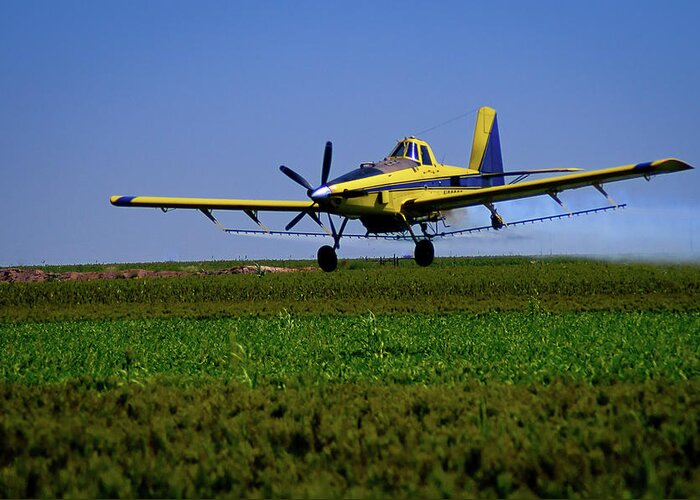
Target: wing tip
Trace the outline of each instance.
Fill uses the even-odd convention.
[[[128,206],[132,203],[130,202],[136,197],[134,196],[127,196],[115,195],[110,197],[110,203],[115,206]]]
[[[639,164],[634,168],[643,168],[647,166],[656,167],[654,168],[664,167],[663,169],[669,172],[677,172],[681,171],[694,169],[693,166],[677,158],[666,158],[646,163]]]

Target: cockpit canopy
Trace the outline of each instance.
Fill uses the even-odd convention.
[[[328,182],[328,185],[332,185],[366,178],[389,173],[406,169],[414,168],[424,165],[432,166],[436,164],[430,146],[425,142],[414,137],[401,140],[389,156],[382,161],[376,163],[370,162],[361,164],[360,168],[351,171],[339,177]]]
[[[434,160],[430,148],[428,144],[414,137],[410,137],[399,142],[388,158],[406,158],[415,161],[419,164],[426,165],[434,165]]]

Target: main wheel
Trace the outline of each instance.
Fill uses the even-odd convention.
[[[334,271],[337,267],[337,256],[334,248],[328,245],[324,245],[318,250],[317,257],[318,262],[319,266],[322,270],[326,272],[330,272]]]
[[[415,247],[414,258],[416,262],[419,266],[426,267],[432,263],[434,259],[434,247],[431,241],[426,239],[427,240],[421,240],[417,242]]]

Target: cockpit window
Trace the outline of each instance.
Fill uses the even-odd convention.
[[[419,147],[426,148],[411,140],[407,140],[400,142],[389,156],[392,158],[408,158],[420,164],[419,154],[423,150],[419,151]],[[432,165],[429,154],[423,153],[425,157],[424,164]]]
[[[412,142],[408,142],[408,150],[406,156],[420,163],[418,157],[418,152],[416,143]]]
[[[427,165],[432,165],[432,162],[427,146],[422,145],[420,148],[421,149],[422,163],[422,164]]]
[[[403,157],[404,155],[405,148],[405,144],[406,143],[402,142],[397,145],[397,146],[393,152],[388,156],[392,157]]]

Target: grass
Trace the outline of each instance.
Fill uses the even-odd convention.
[[[546,259],[501,258],[497,259],[440,259],[435,267],[423,270],[404,260],[396,267],[354,260],[332,275],[319,272],[0,285],[0,497],[214,497],[541,496],[689,497],[700,489],[700,267]],[[149,264],[150,269],[185,270],[232,267],[233,263]]]
[[[474,259],[461,266],[459,260],[447,260],[434,268],[398,267],[380,267],[345,270],[329,274],[318,272],[247,275],[164,278],[132,280],[99,280],[88,282],[17,283],[0,285],[0,321],[29,321],[112,318],[177,317],[211,318],[245,314],[275,315],[285,310],[305,314],[357,314],[371,310],[376,313],[455,311],[483,312],[527,310],[531,301],[536,301],[545,309],[554,312],[598,310],[629,311],[700,311],[700,267],[555,260],[496,259],[491,261]]]
[[[0,494],[4,497],[312,497],[354,497],[404,496],[421,497],[573,497],[691,497],[697,495],[700,441],[697,414],[700,397],[699,382],[620,384],[599,387],[571,384],[517,384],[405,385],[369,383],[250,389],[243,385],[218,382],[180,387],[163,383],[95,388],[81,380],[68,383],[30,386],[0,384],[3,412],[0,421],[3,454],[0,472]]]
[[[281,267],[317,267],[317,262],[313,260],[264,260],[246,260],[177,261],[159,262],[107,263],[28,266],[14,266],[20,269],[31,268],[53,273],[76,272],[94,272],[115,271],[131,269],[142,269],[154,271],[172,271],[195,272],[206,270],[219,270],[248,265],[261,265]],[[573,263],[585,260],[571,257],[516,257],[472,257],[436,258],[432,267],[457,267],[491,265],[495,262],[505,265],[519,265],[534,260],[553,262],[568,262]],[[391,267],[393,259],[389,258],[361,258],[357,259],[339,259],[339,268],[357,270],[383,268]],[[416,267],[411,258],[401,258],[397,260],[400,267]]]
[[[700,378],[700,313],[595,313],[551,315],[535,310],[527,313],[424,315],[296,316],[287,313],[274,317],[205,320],[177,319],[55,322],[0,326],[0,380],[36,384],[85,377],[100,379],[112,377],[145,381],[154,376],[164,375],[184,380],[207,378],[238,381],[254,385],[281,385],[302,380],[310,384],[370,381],[405,384],[460,383],[469,381],[515,383],[567,380],[583,383],[641,382],[658,378],[674,381]]]

